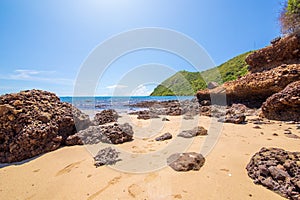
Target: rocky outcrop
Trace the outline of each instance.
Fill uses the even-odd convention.
[[[80,144],[96,144],[100,142],[114,144],[120,144],[125,142],[132,141],[133,136],[133,132],[132,128],[128,123],[122,124],[117,124],[117,123],[113,125],[91,126],[86,129],[80,131],[73,136],[71,137],[72,141],[76,141]]]
[[[119,157],[120,152],[119,152],[114,149],[110,147],[106,147],[108,148],[101,149],[94,158],[95,162],[94,165],[97,167],[105,165],[112,165],[117,164],[115,163],[122,160]]]
[[[186,115],[194,116],[199,114],[199,105],[196,98],[195,98],[191,100],[177,101],[179,100],[160,101],[145,101],[134,104],[128,105],[131,107],[147,108],[149,110],[133,112],[132,112],[128,114],[133,114],[140,115],[140,119],[145,119],[156,118],[158,114],[159,115],[163,115],[176,116],[187,114]],[[151,115],[153,116],[155,117],[151,117]]]
[[[173,170],[178,171],[188,171],[193,170],[198,171],[203,166],[205,162],[205,158],[200,154],[194,152],[191,152],[187,153],[179,153],[173,154],[169,157],[167,159],[167,163]]]
[[[111,109],[107,110],[104,110],[99,113],[96,114],[94,118],[94,124],[97,125],[102,125],[107,123],[116,122],[117,122],[118,118],[119,117],[117,112],[115,110]]]
[[[137,115],[137,119],[141,119],[146,120],[155,118],[159,118],[159,116],[154,112],[152,112],[148,110],[142,110],[144,111],[139,111],[128,113],[131,115]]]
[[[262,49],[258,50],[251,54],[247,56],[246,60],[247,64],[251,66],[249,70],[252,72],[258,72],[270,69],[279,66],[283,64],[295,64],[300,63],[300,34],[293,34],[295,35],[291,35],[284,38],[279,38],[273,41],[271,45]]]
[[[198,99],[199,103],[206,101],[210,101],[212,96],[212,99],[222,99],[226,96],[226,103],[230,105],[234,103],[241,103],[246,105],[249,107],[260,107],[267,98],[275,93],[279,92],[285,88],[289,84],[296,81],[300,80],[300,64],[296,64],[286,65],[285,64],[267,71],[266,71],[247,74],[246,76],[242,77],[235,81],[230,81],[225,83],[221,86],[210,90],[208,89],[199,91],[196,95]],[[218,104],[217,100],[214,104]]]
[[[266,100],[266,101],[262,106],[262,115],[267,118],[270,119],[276,120],[291,121],[300,121],[300,81],[298,81],[288,85],[286,88],[278,93],[274,94]]]
[[[59,98],[54,94],[49,92],[38,90],[27,90],[19,93],[3,95],[0,98],[0,162],[12,162],[21,161],[56,149],[65,144],[68,137],[74,134],[79,130],[86,128],[90,125],[90,118],[74,107],[70,104],[61,102]]]
[[[207,131],[208,132],[204,127],[200,126],[198,126],[191,130],[187,130],[183,131],[177,135],[180,137],[186,138],[190,138],[198,136],[203,136],[207,135]]]
[[[260,184],[277,193],[284,197],[295,200],[300,200],[300,152],[292,152],[286,151],[282,149],[276,148],[263,148],[252,157],[249,163],[246,168],[248,172],[249,177],[253,179],[255,184]]]
[[[172,135],[168,132],[160,136],[155,138],[156,141],[163,141],[167,140],[172,139]]]

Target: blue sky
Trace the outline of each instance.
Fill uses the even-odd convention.
[[[95,48],[109,38],[122,32],[145,27],[157,27],[175,30],[186,35],[194,40],[205,49],[216,65],[220,64],[241,53],[268,45],[270,40],[280,35],[280,28],[277,20],[283,0],[253,0],[249,1],[233,0],[102,0],[26,0],[0,0],[0,7],[0,94],[15,92],[26,89],[37,88],[52,91],[61,96],[72,95],[75,81],[81,66]],[[155,50],[147,50],[130,53],[115,61],[100,79],[94,95],[147,95],[158,83],[179,70],[195,71],[195,68],[183,59],[169,53]],[[123,77],[138,66],[151,63],[157,63],[167,66],[172,69],[163,73],[149,74],[155,81],[137,85],[132,92],[119,94],[115,89],[123,89],[127,87],[125,83],[119,84]],[[211,66],[201,66],[204,70]]]

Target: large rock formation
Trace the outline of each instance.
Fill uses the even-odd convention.
[[[241,103],[251,107],[260,107],[265,100],[272,95],[284,89],[290,83],[300,80],[300,34],[295,34],[274,40],[271,45],[262,49],[258,50],[247,56],[246,61],[249,66],[250,73],[234,81],[225,82],[222,86],[210,90],[208,89],[197,92],[197,96],[199,103],[206,102],[210,100],[214,100],[213,104],[224,104]],[[226,101],[224,100],[226,96]]]
[[[278,93],[274,94],[270,97],[267,100],[262,106],[262,113],[266,118],[276,120],[284,120],[286,121],[291,120],[296,121],[300,121],[300,81],[298,81],[288,85],[285,89]]]
[[[56,149],[65,144],[66,139],[78,131],[85,128],[90,125],[90,121],[89,117],[68,103],[64,103],[54,94],[49,92],[38,90],[27,90],[19,93],[3,95],[0,98],[0,162],[10,162],[21,161]]]
[[[246,60],[247,64],[251,66],[250,69],[251,72],[257,72],[270,69],[281,65],[282,64],[291,64],[300,63],[300,34],[293,34],[295,35],[291,35],[284,38],[279,38],[273,41],[271,45],[262,49],[259,50],[247,56]]]
[[[252,157],[249,163],[246,168],[249,176],[253,179],[255,184],[260,184],[277,193],[284,197],[295,200],[300,200],[300,152],[292,152],[286,151],[282,149],[276,148],[263,148]]]
[[[247,74],[246,76],[242,77],[235,81],[230,81],[225,83],[221,86],[210,90],[208,89],[199,91],[196,96],[197,96],[199,102],[203,102],[205,100],[211,100],[211,97],[215,99],[224,99],[225,95],[226,97],[227,104],[242,103],[250,107],[260,107],[265,100],[270,96],[275,93],[279,92],[285,88],[289,84],[295,81],[300,80],[300,64],[292,64],[290,65],[282,65],[271,70],[266,71]]]

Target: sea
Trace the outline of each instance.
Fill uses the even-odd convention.
[[[101,111],[107,109],[113,109],[117,111],[119,113],[126,113],[141,110],[146,110],[143,108],[138,108],[130,106],[129,105],[145,101],[157,101],[180,100],[178,101],[186,100],[190,100],[195,97],[193,96],[120,96],[114,96],[106,97],[99,96],[95,97],[60,97],[61,101],[70,103],[74,106],[83,111]]]

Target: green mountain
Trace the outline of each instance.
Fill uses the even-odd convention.
[[[174,96],[172,95],[185,96],[194,95],[197,91],[206,88],[208,83],[213,81],[221,84],[228,81],[235,80],[240,76],[245,75],[248,71],[248,66],[245,61],[246,56],[252,52],[248,52],[237,56],[218,66],[208,70],[201,72],[196,72],[180,71],[175,74],[161,83],[161,84],[157,86],[151,94],[151,96]]]

